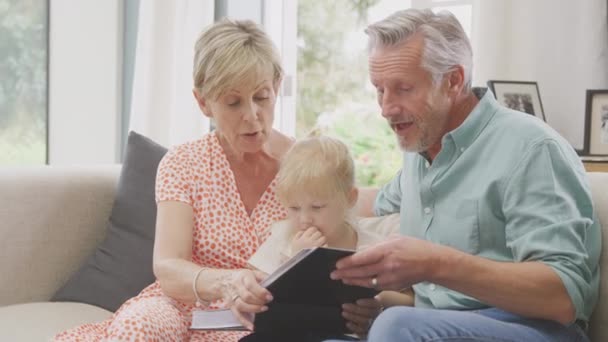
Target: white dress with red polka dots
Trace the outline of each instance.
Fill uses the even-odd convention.
[[[268,236],[270,224],[285,218],[286,212],[277,199],[275,193],[276,180],[272,181],[249,216],[239,194],[235,179],[223,150],[215,133],[210,133],[200,140],[178,146],[167,153],[159,165],[156,183],[156,201],[179,201],[189,204],[194,210],[194,228],[192,254],[193,262],[204,267],[227,269],[245,268],[248,259]],[[54,338],[58,341],[220,341],[235,341],[248,333],[244,332],[210,331],[189,331],[193,305],[179,302],[163,294],[158,282],[154,282],[135,297],[125,302],[109,320],[100,323],[83,325],[61,333]],[[211,303],[210,308],[224,307],[224,303],[218,301]]]

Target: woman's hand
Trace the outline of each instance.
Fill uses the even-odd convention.
[[[246,269],[231,271],[222,282],[222,296],[225,302],[229,303],[231,310],[235,316],[243,325],[246,329],[253,330],[253,314],[266,311],[269,308],[265,305],[272,300],[272,296],[269,291],[259,284],[266,276],[264,272]]]
[[[361,338],[365,337],[369,331],[374,319],[381,313],[383,308],[380,302],[377,298],[368,298],[366,299],[361,299],[354,303],[344,304],[342,307],[342,316],[348,321],[346,327]]]
[[[324,246],[327,242],[325,237],[316,227],[312,226],[305,230],[301,230],[296,233],[292,241],[292,250],[294,254],[298,252],[303,249]]]

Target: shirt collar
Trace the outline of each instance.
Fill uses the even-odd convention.
[[[475,140],[483,130],[492,118],[499,108],[499,105],[495,99],[491,91],[487,91],[461,125],[447,134],[444,138],[451,136],[458,150],[462,151],[472,145]]]

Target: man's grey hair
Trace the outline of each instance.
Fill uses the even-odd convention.
[[[424,48],[422,58],[422,65],[431,75],[436,85],[446,73],[452,71],[458,65],[462,65],[464,72],[464,82],[466,91],[471,89],[472,75],[472,50],[470,42],[464,30],[454,15],[446,11],[442,11],[436,14],[429,9],[408,9],[399,11],[384,19],[368,26],[365,32],[369,37],[369,43],[368,48],[370,52],[377,47],[393,46],[404,42],[415,34],[420,34],[424,39]]]

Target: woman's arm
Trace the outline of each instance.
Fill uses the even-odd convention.
[[[165,201],[158,203],[156,231],[153,260],[154,273],[158,280],[164,293],[173,298],[185,302],[196,302],[196,297],[193,290],[193,279],[202,268],[192,262],[192,241],[194,222],[194,216],[192,208],[187,204],[176,201]],[[263,307],[267,300],[268,291],[259,286],[254,272],[246,269],[236,270],[210,269],[203,271],[197,278],[196,289],[201,300],[210,301],[221,299],[232,301],[237,294],[253,306],[249,308],[255,312]]]
[[[194,224],[194,217],[192,208],[187,204],[175,201],[164,201],[158,203],[157,208],[156,230],[153,254],[153,267],[154,273],[161,286],[162,290],[169,296],[175,299],[186,302],[195,302],[196,298],[192,290],[192,282],[200,267],[191,262],[193,228]],[[206,300],[216,299],[210,296],[206,296]]]

